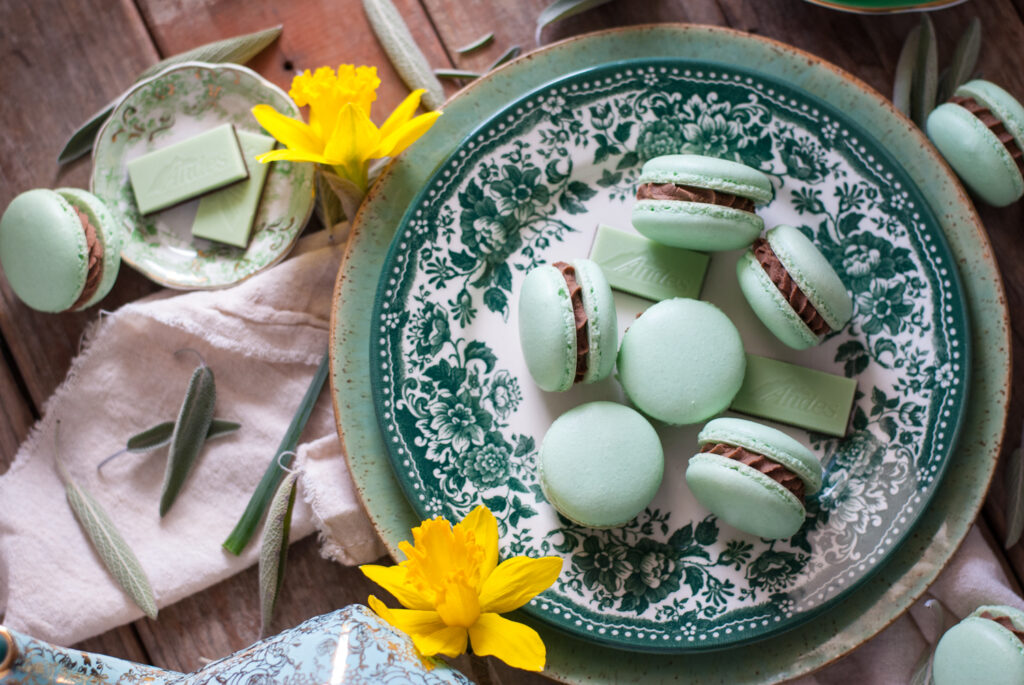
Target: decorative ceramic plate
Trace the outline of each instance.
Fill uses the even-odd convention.
[[[244,249],[193,237],[190,230],[199,200],[189,201],[144,217],[139,213],[127,174],[127,161],[225,123],[232,123],[238,129],[259,133],[263,131],[249,110],[256,104],[264,103],[292,116],[300,117],[298,108],[284,92],[248,68],[235,65],[192,62],[172,66],[133,87],[122,98],[98,134],[93,153],[92,191],[107,202],[128,235],[121,257],[153,281],[175,289],[208,289],[232,285],[276,263],[286,256],[306,224],[313,207],[313,165],[276,161],[269,170],[249,245]]]
[[[810,3],[838,10],[861,13],[890,13],[916,11],[930,11],[950,7],[966,1],[964,0],[806,0]]]
[[[394,233],[434,172],[482,122],[498,115],[511,102],[551,82],[552,76],[586,70],[609,58],[648,60],[666,58],[708,61],[745,68],[755,64],[761,75],[799,87],[861,125],[903,164],[904,169],[941,225],[963,278],[974,344],[970,371],[971,399],[963,417],[960,444],[936,490],[932,504],[923,510],[911,532],[846,599],[789,631],[765,637],[755,650],[743,645],[716,652],[647,655],[642,659],[628,659],[619,650],[599,648],[523,613],[519,618],[539,630],[547,646],[546,675],[568,682],[763,683],[792,679],[826,665],[874,636],[909,607],[936,577],[967,533],[983,499],[999,453],[1009,397],[1009,327],[1004,294],[987,235],[963,189],[921,132],[865,84],[821,59],[781,43],[718,27],[663,24],[606,31],[565,41],[522,58],[477,81],[446,104],[445,113],[432,130],[392,164],[372,190],[357,219],[338,277],[332,321],[332,388],[338,424],[353,481],[375,527],[393,555],[421,518],[409,505],[389,461],[388,444],[377,425],[369,368],[381,362],[370,358],[371,340],[380,340],[380,325],[373,316],[373,295]],[[720,525],[719,539],[732,536]],[[874,455],[889,458],[885,450],[871,450]],[[807,365],[820,365],[822,359],[807,359]],[[520,393],[530,386],[524,377]]]

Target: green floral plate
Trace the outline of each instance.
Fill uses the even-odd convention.
[[[815,57],[767,40],[718,28],[661,25],[604,32],[559,44],[518,61],[477,83],[451,102],[437,127],[392,166],[363,207],[339,275],[333,323],[333,390],[339,424],[353,478],[377,528],[393,553],[420,516],[438,512],[458,516],[478,495],[502,517],[504,549],[558,552],[567,558],[563,579],[520,618],[539,628],[548,646],[548,674],[574,682],[760,682],[796,677],[837,658],[881,630],[920,596],[963,538],[982,500],[998,454],[1008,393],[1008,329],[1002,288],[984,232],[960,186],[921,135],[874,91]],[[582,254],[597,220],[628,226],[626,190],[639,158],[617,168],[627,154],[693,142],[724,145],[745,138],[724,150],[772,170],[778,191],[767,218],[802,225],[826,247],[847,278],[858,277],[858,262],[876,270],[856,289],[858,314],[853,326],[808,355],[791,356],[759,332],[736,291],[730,256],[715,256],[703,296],[728,310],[752,351],[857,376],[863,390],[851,439],[811,442],[827,458],[828,489],[815,503],[805,535],[773,544],[745,537],[708,517],[688,497],[679,475],[693,447],[691,431],[664,430],[671,469],[655,506],[629,528],[603,533],[566,526],[535,493],[528,463],[551,416],[583,399],[618,396],[614,382],[560,396],[539,395],[521,368],[514,329],[516,265],[564,252]],[[509,212],[525,203],[570,226],[560,232],[544,219],[519,232],[484,218]],[[661,92],[678,132],[657,132],[651,111],[622,110],[616,99],[652,97]],[[586,646],[596,641],[635,649],[684,651],[716,643],[726,653],[648,654],[642,661]],[[968,363],[964,296],[969,304],[976,353],[970,361],[973,400],[961,418]],[[545,160],[542,129],[567,140]],[[493,480],[503,467],[494,453],[504,450],[510,465],[507,483]],[[427,264],[437,261],[449,271],[433,286]],[[955,459],[945,459],[959,423],[963,436]],[[953,257],[966,278],[963,297],[956,285]],[[754,637],[763,638],[757,650],[733,646]],[[375,428],[374,390],[385,431]],[[369,295],[382,276],[376,312]],[[610,126],[600,141],[593,117]],[[393,453],[402,458],[398,479],[391,467]],[[643,304],[621,300],[621,315]],[[601,66],[609,55],[634,61]],[[601,215],[573,213],[574,202]],[[735,625],[723,622],[730,611],[743,616]],[[404,345],[404,359],[388,351],[394,344]],[[546,627],[552,622],[587,642]],[[418,389],[429,384],[436,393],[420,398]],[[619,147],[595,162],[600,147]],[[580,133],[557,133],[563,121]],[[510,135],[525,122],[530,136]],[[745,127],[729,125],[743,111]],[[451,312],[473,313],[464,324]],[[679,632],[658,634],[671,621]],[[575,74],[551,85],[555,73]],[[673,90],[672,78],[691,81]],[[755,622],[742,612],[764,612]],[[472,449],[479,460],[459,458]]]
[[[145,217],[139,213],[127,174],[127,161],[227,122],[244,131],[263,132],[249,110],[254,104],[265,103],[298,118],[299,110],[284,92],[248,68],[235,65],[192,62],[172,66],[133,87],[122,98],[98,134],[93,153],[92,191],[107,202],[128,235],[121,257],[153,281],[168,287],[182,289],[211,289],[232,285],[284,259],[308,221],[313,205],[313,165],[275,162],[268,173],[249,245],[244,249],[193,237],[190,230],[199,200],[187,202]]]

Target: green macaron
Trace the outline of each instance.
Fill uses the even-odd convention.
[[[623,336],[618,358],[618,378],[626,394],[636,407],[649,416],[673,425],[684,425],[702,422],[727,408],[742,385],[746,366],[746,360],[740,335],[728,317],[712,304],[698,300],[675,298],[662,301],[645,310]]]
[[[689,488],[699,502],[726,523],[738,529],[763,538],[773,539],[790,537],[800,529],[806,517],[803,496],[818,492],[822,483],[822,470],[817,458],[805,446],[781,431],[750,421],[733,418],[720,418],[709,422],[697,436],[701,451],[690,459],[685,476]]]
[[[571,409],[553,422],[543,439],[538,459],[539,479],[546,498],[563,516],[581,525],[597,528],[607,528],[623,525],[633,519],[652,501],[662,481],[664,466],[664,456],[659,436],[647,420],[631,408],[612,402],[601,401],[584,404]]]
[[[83,190],[63,188],[55,190],[41,189],[29,190],[15,197],[0,219],[0,264],[14,292],[28,307],[47,312],[85,309],[101,300],[112,287],[119,269],[123,232],[118,229],[111,213],[102,200]]]
[[[992,83],[982,80],[973,80],[959,87],[951,100],[934,109],[926,121],[927,134],[941,154],[964,182],[980,199],[993,206],[1006,206],[1020,199],[1024,191],[1024,107],[1008,92]]]
[[[818,344],[824,335],[841,329],[852,318],[853,302],[841,280],[826,258],[801,231],[790,226],[780,225],[771,230],[741,257],[737,265],[737,275],[741,289],[751,307],[768,329],[782,342],[795,349],[805,349]]]
[[[750,244],[763,230],[763,221],[754,211],[754,206],[769,202],[774,194],[769,177],[760,171],[736,162],[698,155],[667,155],[654,158],[645,163],[638,179],[637,199],[632,209],[632,222],[637,231],[654,241],[671,246],[703,251],[718,251],[742,248]]]
[[[1010,606],[981,606],[969,616],[946,632],[937,645],[933,663],[933,676],[935,685],[961,685],[965,683],[983,683],[987,685],[1019,685],[1024,682],[1024,612]]]
[[[536,267],[525,278],[521,289],[518,310],[520,344],[529,372],[539,387],[547,391],[565,391],[577,382],[592,383],[608,378],[614,366],[618,342],[616,310],[611,290],[600,267],[590,260],[578,259],[570,263],[560,262]]]

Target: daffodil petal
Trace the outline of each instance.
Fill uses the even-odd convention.
[[[290,149],[298,151],[322,153],[324,146],[323,142],[318,139],[311,128],[303,122],[281,114],[269,105],[261,104],[253,107],[251,111],[262,127],[272,136]]]
[[[436,120],[443,113],[439,112],[432,112],[418,116],[401,126],[382,141],[374,157],[397,156],[431,128]]]
[[[495,613],[485,613],[480,616],[478,621],[468,630],[474,654],[482,656],[492,655],[513,667],[533,671],[543,671],[546,659],[546,648],[538,633],[528,626],[504,618]]]
[[[364,565],[359,568],[368,578],[390,592],[405,608],[419,610],[430,610],[434,608],[430,601],[420,595],[408,581],[406,568],[398,566],[387,567],[378,565]]]
[[[341,108],[331,139],[327,143],[324,153],[328,158],[340,160],[345,165],[352,162],[362,162],[369,158],[369,153],[379,145],[379,131],[363,110],[354,104],[349,103]]]
[[[444,622],[448,625],[468,627],[476,621],[480,613],[480,606],[478,592],[473,581],[467,578],[465,572],[455,570],[445,582],[443,591],[438,594],[438,601],[436,609]]]
[[[309,162],[328,164],[332,163],[324,155],[314,152],[308,152],[286,149],[277,149],[257,156],[256,160],[262,163],[268,163],[281,160],[286,161]]]
[[[418,89],[409,94],[399,106],[395,108],[380,128],[381,136],[385,138],[401,126],[409,121],[419,106],[422,95],[426,89]]]
[[[557,579],[562,567],[562,559],[558,557],[531,558],[523,556],[518,556],[504,561],[486,579],[481,590],[480,599],[481,612],[504,613],[518,608],[542,591],[546,589]]]
[[[496,519],[490,510],[483,505],[479,505],[470,512],[463,520],[456,524],[456,528],[465,529],[467,533],[472,533],[476,543],[484,549],[484,556],[480,565],[480,574],[481,588],[483,583],[496,567],[498,558],[498,528]]]
[[[439,613],[432,611],[390,609],[374,596],[370,595],[367,600],[371,608],[382,618],[394,627],[410,636],[417,648],[426,656],[441,654],[447,656],[457,656],[465,651],[468,634],[466,628],[455,626],[447,626],[440,618]]]
[[[439,654],[451,657],[459,656],[466,651],[468,634],[466,628],[458,626],[445,626],[445,627],[429,634],[415,634],[411,636],[418,650],[425,656],[433,656]]]

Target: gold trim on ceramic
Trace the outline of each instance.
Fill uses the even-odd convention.
[[[6,644],[7,648],[4,658],[0,663],[0,678],[6,677],[9,673],[11,667],[18,654],[17,646],[11,633],[4,627],[0,625],[0,636]]]

